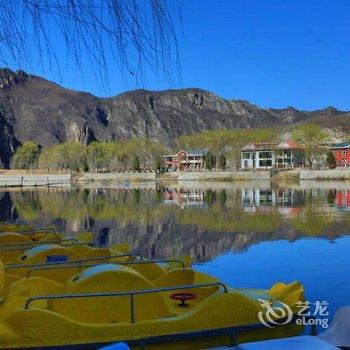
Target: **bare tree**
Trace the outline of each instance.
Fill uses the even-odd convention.
[[[142,80],[144,67],[149,65],[157,70],[161,70],[168,80],[175,83],[174,78],[180,78],[179,58],[177,32],[182,27],[181,18],[181,0],[11,0],[0,0],[0,58],[4,64],[8,66],[10,60],[20,66],[39,60],[44,67],[44,61],[48,60],[51,67],[55,65],[58,70],[62,70],[62,63],[59,59],[57,52],[61,48],[63,40],[66,51],[66,65],[71,65],[72,61],[80,69],[87,59],[93,67],[96,75],[103,76],[102,80],[106,82],[109,65],[111,60],[118,64],[124,77],[128,74],[134,76],[137,81]]]

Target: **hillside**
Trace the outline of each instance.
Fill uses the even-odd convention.
[[[243,100],[226,100],[210,92],[195,88],[162,91],[158,92],[139,90],[128,92],[109,98],[100,98],[87,93],[70,90],[42,78],[19,71],[14,72],[7,69],[1,69],[0,77],[0,165],[8,166],[12,154],[17,146],[27,140],[31,140],[43,146],[47,146],[69,140],[75,140],[88,143],[94,140],[111,140],[145,136],[171,145],[174,139],[181,135],[206,129],[232,128],[249,128],[274,125],[281,126],[308,121],[316,122],[327,128],[339,127],[346,131],[350,130],[350,114],[339,111],[331,107],[322,110],[307,112],[290,107],[283,109],[262,109]]]

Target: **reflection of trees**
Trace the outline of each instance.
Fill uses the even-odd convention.
[[[80,221],[88,217],[98,221],[116,220],[119,226],[123,227],[129,224],[146,226],[151,225],[155,222],[164,221],[169,215],[173,216],[178,225],[195,225],[202,229],[218,232],[230,232],[234,231],[245,232],[265,232],[277,229],[281,223],[281,218],[276,212],[268,215],[251,214],[243,211],[237,199],[240,195],[238,191],[230,192],[228,197],[231,207],[227,208],[223,199],[228,195],[223,196],[221,192],[208,191],[204,197],[210,206],[208,210],[188,208],[182,211],[179,207],[169,206],[162,206],[157,193],[153,191],[131,190],[108,190],[45,191],[17,193],[13,196],[16,208],[23,219],[30,221],[37,219],[40,212],[44,215],[48,215],[54,218],[60,218],[67,221]]]
[[[234,231],[243,232],[268,232],[277,229],[281,224],[281,217],[276,213],[270,213],[270,215],[265,215],[253,214],[245,212],[239,207],[235,207],[223,210],[221,203],[213,203],[209,211],[201,211],[193,209],[188,209],[179,213],[178,214],[178,223],[185,224],[195,223],[200,227],[207,230],[222,232],[230,232]]]
[[[327,201],[330,198],[315,195],[310,192],[302,211],[297,218],[292,220],[292,227],[298,231],[305,235],[312,236],[321,235],[335,220],[338,214],[334,211],[329,209]]]
[[[94,232],[96,239],[104,232],[108,232],[108,240],[118,242],[127,241],[137,250],[148,256],[159,256],[166,257],[189,254],[195,259],[208,259],[230,249],[240,251],[255,243],[266,240],[284,239],[295,240],[304,236],[328,236],[327,229],[331,227],[338,215],[329,209],[326,193],[317,191],[301,191],[304,203],[298,203],[301,211],[298,217],[289,217],[279,213],[276,207],[268,207],[273,210],[248,212],[242,208],[241,190],[236,189],[213,191],[206,191],[204,196],[205,206],[182,208],[176,205],[163,205],[162,190],[99,189],[47,190],[16,192],[11,193],[11,199],[20,217],[33,225],[42,226],[55,223],[58,229],[67,232],[74,232],[82,230],[90,230]]]
[[[155,192],[137,190],[133,191],[129,190],[108,190],[104,189],[98,190],[75,190],[67,191],[50,189],[48,190],[17,192],[12,193],[11,197],[18,212],[20,217],[28,221],[51,219],[59,218],[65,221],[84,221],[87,217],[97,221],[106,221],[110,220],[117,221],[120,226],[125,226],[130,222],[141,225],[147,225],[165,216],[173,208],[159,206],[159,201]]]
[[[16,196],[15,206],[18,213],[21,219],[25,221],[33,221],[39,218],[42,211],[42,202],[39,197],[35,191],[25,191],[20,193],[20,195]]]

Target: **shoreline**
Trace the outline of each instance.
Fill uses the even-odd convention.
[[[17,187],[68,187],[74,185],[102,184],[100,186],[113,183],[126,186],[153,182],[157,183],[206,182],[247,182],[254,181],[289,182],[294,183],[308,181],[350,181],[350,168],[343,169],[323,170],[286,169],[280,170],[275,169],[271,170],[257,171],[221,171],[215,170],[209,171],[187,172],[178,172],[161,174],[154,172],[137,172],[122,173],[33,173],[10,171],[5,170],[0,172],[0,187],[4,188]]]

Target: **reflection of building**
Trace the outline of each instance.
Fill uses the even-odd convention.
[[[341,142],[334,145],[334,146],[330,148],[333,152],[335,156],[336,162],[336,166],[339,167],[349,167],[350,165],[350,142]]]
[[[304,202],[304,196],[300,191],[296,191],[292,189],[265,189],[247,188],[242,190],[242,204],[244,211],[263,214],[268,214],[276,211],[284,216],[290,217],[297,216],[301,209],[301,206]]]
[[[337,208],[343,210],[350,210],[350,190],[337,190],[336,193],[335,199],[335,203]]]
[[[190,150],[186,151],[182,150],[176,154],[163,156],[164,166],[166,170],[185,170],[204,169],[204,158],[208,152],[207,150]]]
[[[275,197],[275,193],[270,189],[267,190],[263,189],[248,188],[243,190],[242,191],[242,203],[243,207],[260,206],[269,206],[274,204],[276,200]]]
[[[190,207],[205,207],[204,198],[204,190],[192,190],[170,189],[166,188],[163,193],[163,204],[167,204],[169,205],[174,204],[180,206],[181,208]]]
[[[294,141],[289,140],[281,142],[279,145],[268,143],[251,143],[247,145],[242,149],[241,158],[241,167],[244,169],[269,169],[273,167],[284,168],[288,168],[302,166],[304,161],[303,152],[300,146]]]

